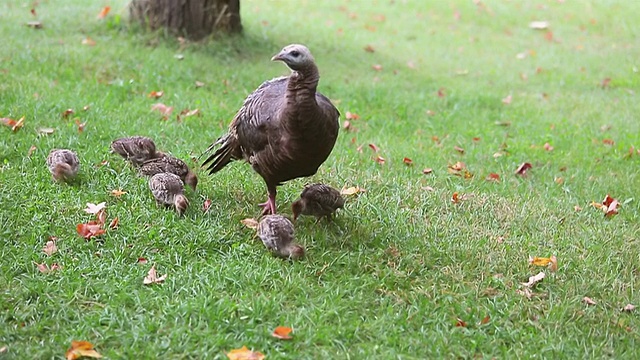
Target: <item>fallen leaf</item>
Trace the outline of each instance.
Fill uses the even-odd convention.
[[[3,346],[1,347],[0,348],[0,354],[5,354],[7,352],[8,348],[7,346]]]
[[[383,69],[382,65],[378,64],[374,64],[373,66],[372,64],[372,69],[376,71],[382,71]]]
[[[117,228],[119,224],[119,219],[120,218],[116,217],[110,222],[109,227],[109,228],[113,230],[117,229]]]
[[[430,186],[425,186],[420,188],[423,190],[428,191],[434,191],[436,190],[432,187]]]
[[[381,157],[382,156],[377,155],[374,159],[375,162],[382,165],[383,164],[386,162],[385,158]]]
[[[76,228],[78,234],[87,240],[105,234],[106,230],[102,229],[102,225],[95,221],[91,221],[87,223],[78,224]]]
[[[167,274],[158,277],[157,274],[155,267],[155,264],[153,264],[146,277],[144,279],[142,284],[147,285],[155,283],[159,283],[163,282],[166,278]]]
[[[173,107],[166,106],[166,105],[161,103],[157,103],[153,105],[152,104],[151,110],[153,111],[157,111],[166,118],[165,119],[169,116],[170,116],[173,111]]]
[[[111,7],[110,6],[106,6],[104,7],[103,7],[97,16],[98,19],[103,19],[107,16],[111,9]]]
[[[614,215],[618,214],[618,212],[617,207],[620,205],[618,201],[610,196],[608,193],[605,198],[602,203],[603,204],[599,204],[592,201],[591,205],[602,210],[605,214],[605,217],[610,217]]]
[[[553,151],[554,149],[555,148],[548,143],[545,143],[543,147],[546,151]]]
[[[565,183],[564,182],[564,178],[560,177],[555,177],[554,179],[554,183],[555,182],[560,185],[561,184]]]
[[[458,192],[455,192],[452,194],[451,201],[455,204],[459,203],[461,199]]]
[[[52,128],[48,128],[44,127],[46,128],[38,128],[38,133],[44,135],[49,135],[54,133],[55,131],[56,130]]]
[[[198,88],[205,86],[205,83],[200,81],[195,81],[195,87]]]
[[[486,178],[487,181],[499,182],[500,181],[500,177],[499,174],[495,173],[490,173]]]
[[[529,277],[529,279],[527,283],[522,283],[522,285],[528,288],[530,288],[534,286],[536,284],[544,279],[546,275],[545,274],[544,272],[541,272],[533,276]]]
[[[380,150],[379,147],[372,143],[368,144],[368,145],[373,151],[377,153]]]
[[[577,212],[578,212],[582,211],[582,207],[581,207],[577,205],[574,206],[574,211]]]
[[[530,163],[526,162],[524,163],[522,163],[517,169],[515,173],[516,175],[525,176],[527,171],[528,170],[532,168],[532,166]]]
[[[347,132],[348,131],[352,130],[351,122],[349,120],[345,120],[343,123],[343,130],[344,128]]]
[[[83,39],[81,43],[82,45],[91,46],[95,46],[96,44],[96,42],[94,40],[87,36],[87,37]]]
[[[50,240],[48,240],[43,249],[43,251],[47,256],[51,256],[58,251],[57,247],[54,241]]]
[[[467,323],[461,319],[459,318],[457,318],[455,326],[458,327],[465,327],[465,328],[467,327]]]
[[[610,146],[613,146],[615,144],[614,140],[607,138],[602,140],[603,144]]]
[[[409,157],[404,157],[403,159],[403,163],[408,166],[414,165],[413,164],[413,163],[412,159],[408,158]]]
[[[528,298],[528,299],[532,299],[531,298],[533,294],[529,288],[526,288],[522,289],[517,289],[516,292],[517,293]]]
[[[62,117],[66,119],[67,118],[71,115],[74,114],[74,110],[70,108],[62,112]]]
[[[148,263],[148,260],[147,259],[143,257],[140,257],[137,259],[137,263],[140,264],[144,264]]]
[[[71,348],[66,351],[65,356],[67,360],[75,360],[84,357],[98,358],[102,358],[102,355],[97,352],[94,348],[93,344],[89,342],[85,341],[72,341]]]
[[[366,45],[364,48],[365,51],[370,53],[374,53],[375,51],[374,47],[371,45]]]
[[[258,221],[256,219],[252,218],[248,218],[241,220],[241,223],[247,227],[251,229],[257,229],[258,225]]]
[[[84,210],[86,213],[91,214],[96,214],[100,211],[106,208],[106,202],[102,202],[98,204],[97,205],[92,203],[86,203],[86,207],[87,206]]]
[[[212,204],[212,200],[210,199],[206,199],[203,204],[202,209],[204,213],[207,213],[209,210]]]
[[[588,305],[596,305],[597,303],[595,301],[588,297],[585,297],[581,300]]]
[[[481,138],[479,137],[474,137],[473,136],[472,141],[476,142],[480,142],[481,140]]]
[[[340,195],[352,196],[350,195],[355,195],[366,191],[358,186],[354,186],[356,187],[347,187],[349,188],[343,187],[340,192],[342,194]]]
[[[111,191],[111,195],[119,198],[120,197],[125,194],[126,194],[126,191],[123,191],[119,189],[115,189]]]
[[[35,145],[32,145],[29,149],[27,155],[29,158],[33,153],[36,149],[37,149]]]
[[[17,121],[9,118],[1,118],[0,121],[5,125],[11,127],[13,132],[17,132],[19,129],[23,127],[24,123],[24,117],[23,117],[18,120]]]
[[[466,164],[462,162],[456,162],[455,164],[451,165],[448,166],[448,169],[455,172],[459,172],[465,169],[466,169]]]
[[[40,264],[36,263],[34,264],[36,265],[38,270],[42,273],[47,273],[61,269],[61,268],[57,263],[53,263],[50,267],[44,263]]]
[[[265,355],[259,352],[255,352],[250,350],[245,346],[241,348],[232,350],[226,354],[229,360],[261,360],[265,359]]]
[[[529,260],[529,264],[537,266],[546,266],[551,263],[551,258],[534,257],[530,257]]]
[[[431,174],[433,171],[433,169],[431,168],[424,168],[422,171],[423,174],[428,175],[426,174]]]
[[[489,323],[490,321],[490,316],[488,315],[486,316],[480,321],[480,325],[485,325]]]
[[[43,27],[43,25],[41,21],[30,21],[26,23],[27,26],[36,29],[42,29]]]
[[[507,127],[511,126],[511,122],[509,121],[501,121],[503,122],[497,121],[499,122],[495,122],[495,125],[500,126]]]
[[[539,30],[543,30],[548,28],[549,26],[549,22],[547,21],[533,21],[529,23],[529,27],[532,29]]]
[[[466,151],[462,148],[458,146],[454,146],[454,150],[460,153],[460,154],[464,154],[465,152]]]
[[[87,122],[81,123],[79,119],[77,119],[76,118],[75,123],[77,127],[78,132],[81,133],[83,132]]]
[[[622,310],[622,311],[629,312],[633,311],[635,308],[635,306],[631,304],[627,304]]]
[[[554,255],[553,254],[550,258],[551,262],[549,267],[550,271],[555,272],[559,269],[558,268],[557,257]]]
[[[345,115],[345,118],[348,120],[356,120],[360,118],[360,116],[358,114],[347,111]]]
[[[608,78],[603,79],[600,84],[603,89],[605,89],[609,87],[611,82],[611,78],[606,77]]]
[[[442,98],[446,97],[445,89],[443,88],[439,88],[437,92],[437,96],[441,98]]]
[[[502,103],[506,105],[507,105],[511,104],[512,100],[512,95],[510,95],[506,96],[506,97],[502,99]]]
[[[289,340],[293,337],[289,334],[293,331],[292,330],[291,328],[282,326],[277,326],[274,330],[272,334],[273,337],[284,340]]]
[[[152,98],[157,99],[163,96],[164,92],[162,91],[151,91],[148,95],[149,98]]]

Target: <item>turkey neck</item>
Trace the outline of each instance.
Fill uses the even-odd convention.
[[[290,75],[285,96],[288,109],[291,114],[296,114],[301,111],[303,112],[314,111],[317,109],[317,104],[315,96],[317,87],[319,80],[319,72],[317,67],[314,63],[299,71],[295,71]]]

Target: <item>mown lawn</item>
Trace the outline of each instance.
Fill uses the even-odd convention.
[[[126,0],[88,2],[80,0],[41,1],[33,17],[29,1],[5,0],[0,5],[0,117],[25,118],[24,128],[14,133],[4,125],[0,130],[0,358],[62,358],[72,340],[89,340],[106,359],[226,358],[225,352],[245,345],[273,359],[573,358],[639,358],[640,313],[621,311],[626,304],[640,305],[640,216],[638,203],[640,148],[640,29],[637,25],[640,3],[628,1],[452,1],[242,1],[243,37],[184,44],[163,34],[143,33],[127,24]],[[279,212],[290,215],[290,205],[308,181],[322,181],[339,188],[357,185],[367,191],[351,198],[332,224],[306,218],[297,224],[297,238],[307,248],[307,258],[295,263],[274,258],[239,220],[257,216],[266,192],[262,180],[246,164],[236,163],[215,176],[208,176],[191,161],[224,131],[246,95],[265,80],[288,73],[284,65],[268,61],[283,46],[293,42],[308,44],[321,69],[320,91],[331,98],[343,114],[357,114],[349,130],[343,129],[331,157],[313,178],[291,181],[278,190]],[[191,203],[185,218],[155,206],[145,179],[108,151],[111,140],[128,135],[151,136],[159,147],[194,164],[201,180],[197,191],[186,190]],[[81,181],[72,185],[54,184],[44,162],[49,150],[60,147],[75,149],[81,158]],[[76,233],[76,225],[93,219],[83,211],[85,204],[105,202],[109,220],[118,217],[120,227],[87,242]],[[608,193],[621,203],[618,214],[607,218],[589,203],[602,201]],[[551,257],[558,257],[558,271],[528,264],[529,256]],[[146,286],[141,283],[152,264],[168,279],[162,284]],[[269,334],[280,324],[294,328],[293,341],[278,341]],[[522,283],[542,270],[547,276],[524,297]],[[168,121],[149,109],[158,101],[175,108]],[[471,178],[450,174],[447,166],[464,161]],[[48,257],[41,249],[53,235],[59,251]],[[181,109],[199,109],[203,115],[175,120]],[[58,264],[63,268],[44,275],[34,264]],[[513,173],[524,161],[533,165],[524,177]],[[530,21],[549,21],[547,30],[530,29]],[[113,8],[105,20],[95,18],[105,4]],[[379,165],[369,144],[375,144],[385,162]],[[165,91],[159,101],[146,96],[150,91]],[[42,21],[42,30],[24,26],[35,19]],[[213,200],[208,213],[201,210],[205,199]],[[70,107],[76,111],[66,119],[60,115]],[[127,192],[118,198],[110,194],[116,188]],[[40,128],[53,128],[53,134],[39,134]],[[498,174],[499,181],[486,181],[490,173]],[[79,133],[75,119],[87,125]],[[81,44],[88,36],[96,46]],[[452,203],[454,191],[463,200]]]

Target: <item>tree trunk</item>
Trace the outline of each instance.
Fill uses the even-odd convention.
[[[243,31],[240,19],[240,0],[131,0],[129,7],[131,20],[140,22],[144,26],[154,30],[161,28],[166,28],[173,33],[197,40],[211,34],[216,31],[222,31],[230,33],[237,33]]]

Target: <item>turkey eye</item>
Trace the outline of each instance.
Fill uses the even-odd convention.
[[[301,54],[299,52],[294,50],[294,51],[291,52],[291,54],[293,57],[297,57]]]

